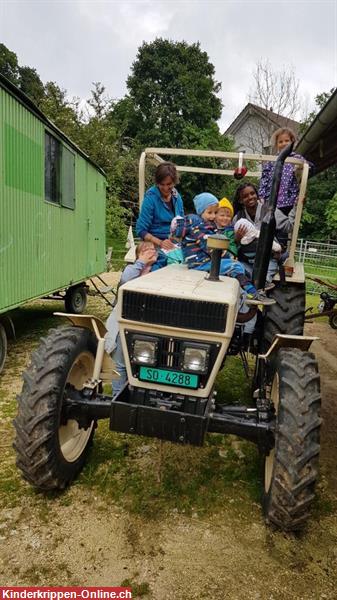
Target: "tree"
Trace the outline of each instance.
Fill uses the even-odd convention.
[[[329,202],[325,212],[327,222],[327,226],[329,233],[333,239],[337,240],[337,194],[336,192]]]
[[[313,111],[310,112],[302,122],[300,126],[300,135],[302,135],[309,127],[316,117],[318,113],[325,105],[331,96],[334,92],[336,88],[332,87],[329,92],[323,92],[315,96],[315,102],[316,106]]]
[[[44,87],[44,95],[40,102],[40,107],[49,119],[76,143],[80,142],[81,119],[82,115],[79,106],[79,99],[75,98],[70,102],[67,98],[67,94],[66,90],[62,89],[54,82],[47,82]]]
[[[19,67],[19,79],[18,83],[21,90],[25,93],[39,106],[43,99],[45,94],[44,86],[36,70],[36,69],[26,66],[22,67]]]
[[[307,198],[304,209],[301,228],[301,235],[308,239],[313,239],[324,240],[330,236],[337,237],[337,229],[335,225],[337,217],[335,213],[337,206],[334,194],[335,194],[337,186],[337,166],[333,165],[308,181]],[[323,92],[315,96],[315,102],[316,106],[301,125],[300,131],[302,135],[310,125],[331,96],[335,89],[333,88],[328,92]]]
[[[19,81],[19,69],[17,55],[13,52],[8,49],[4,44],[0,43],[0,72],[6,77],[13,83],[17,85]]]
[[[256,64],[255,70],[253,74],[254,86],[250,96],[250,101],[267,110],[270,110],[278,114],[291,119],[296,119],[301,105],[301,100],[299,96],[299,81],[296,77],[295,72],[293,67],[285,67],[279,71],[275,71],[268,59],[263,60],[261,59]]]
[[[292,67],[284,68],[278,71],[274,69],[268,59],[260,59],[256,64],[253,74],[253,84],[250,91],[249,98],[250,102],[267,111],[271,111],[290,120],[296,120],[301,104],[301,99],[299,93],[299,82]],[[262,117],[247,124],[244,142],[253,152],[261,152],[266,147],[270,146],[270,138],[277,127],[268,119]]]
[[[197,137],[197,130],[206,130],[212,127],[220,117],[222,104],[217,95],[222,85],[214,80],[214,67],[209,61],[207,53],[201,51],[199,43],[190,45],[185,42],[174,42],[158,38],[152,43],[143,43],[132,66],[132,71],[127,80],[128,95],[115,105],[112,117],[120,124],[125,136],[136,140],[141,146],[152,145],[161,145],[183,147],[191,146],[191,138]]]

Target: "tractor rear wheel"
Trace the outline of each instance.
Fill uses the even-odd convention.
[[[42,339],[40,347],[33,353],[31,363],[24,375],[24,384],[18,400],[18,414],[14,421],[16,436],[14,445],[17,455],[17,464],[25,479],[40,490],[62,489],[76,477],[84,465],[93,436],[96,424],[93,420],[87,428],[81,428],[75,419],[64,420],[62,412],[63,400],[68,385],[72,385],[78,390],[82,389],[86,381],[92,376],[97,344],[95,337],[90,330],[74,327],[67,327],[51,331],[47,337]]]
[[[266,351],[272,342],[274,337],[277,333],[293,335],[303,335],[305,310],[305,284],[288,284],[286,285],[278,285],[269,293],[269,297],[275,299],[276,303],[270,306],[265,309],[263,335],[263,350]]]
[[[271,398],[274,404],[276,415],[275,446],[264,459],[264,479],[263,508],[266,521],[286,531],[295,531],[302,528],[310,516],[310,510],[314,497],[314,489],[318,474],[318,463],[320,447],[320,389],[317,363],[314,354],[295,348],[279,350],[272,365]]]

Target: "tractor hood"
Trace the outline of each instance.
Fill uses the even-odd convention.
[[[229,277],[220,277],[220,281],[208,281],[208,273],[193,269],[189,269],[184,265],[170,265],[168,266],[138,278],[132,280],[123,285],[119,292],[128,290],[148,294],[173,298],[181,298],[204,301],[215,302],[228,305],[232,307],[237,307],[240,295],[240,287],[237,280]]]

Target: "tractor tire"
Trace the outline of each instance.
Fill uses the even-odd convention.
[[[7,355],[7,337],[5,328],[1,322],[0,325],[0,372],[1,374]]]
[[[331,314],[329,318],[329,323],[332,328],[336,330],[337,328],[337,313],[333,313],[335,314]]]
[[[14,421],[16,436],[14,445],[17,455],[17,465],[25,479],[40,490],[63,489],[76,477],[84,466],[94,433],[96,424],[93,420],[87,429],[80,428],[76,420],[70,419],[63,423],[62,407],[65,390],[68,383],[81,390],[86,380],[92,376],[97,346],[96,340],[92,332],[86,329],[74,327],[67,327],[51,331],[47,337],[42,339],[39,348],[33,353],[31,363],[24,375],[24,382],[21,394],[18,398],[18,414]]]
[[[276,414],[275,447],[264,459],[264,476],[263,509],[266,521],[285,531],[296,531],[302,529],[310,515],[310,509],[314,499],[315,484],[318,477],[320,442],[320,384],[317,364],[314,354],[295,348],[282,349],[276,354],[272,368],[272,378],[271,397],[274,403]]]
[[[87,291],[85,287],[81,285],[77,286],[71,287],[67,289],[64,301],[65,301],[65,309],[67,313],[76,314],[82,314],[86,308],[87,300]]]
[[[284,286],[282,285],[277,286],[269,293],[269,297],[274,298],[277,302],[265,309],[262,350],[266,352],[277,333],[293,335],[303,335],[305,310],[305,284],[289,284]]]

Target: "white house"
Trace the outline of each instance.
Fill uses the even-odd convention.
[[[300,124],[296,121],[282,116],[275,113],[271,110],[267,110],[249,102],[225,132],[224,135],[231,136],[234,140],[237,151],[244,151],[254,153],[258,153],[271,154],[270,139],[274,131],[281,127],[288,127],[292,129],[297,137]]]

